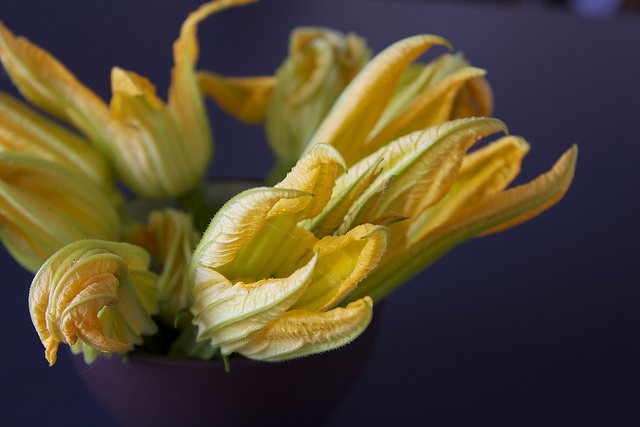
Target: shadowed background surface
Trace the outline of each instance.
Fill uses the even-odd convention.
[[[360,380],[326,425],[410,425],[414,424],[519,426],[560,425],[634,425],[640,415],[640,366],[638,256],[638,126],[640,107],[640,21],[634,16],[592,21],[559,11],[470,3],[430,3],[393,1],[306,1],[265,0],[256,5],[229,10],[208,19],[200,27],[201,58],[198,67],[229,75],[271,75],[286,55],[289,31],[297,25],[322,25],[363,35],[376,52],[406,36],[427,32],[444,36],[476,66],[487,69],[496,100],[494,116],[506,122],[512,134],[523,136],[533,145],[518,182],[527,181],[550,168],[557,157],[575,142],[580,149],[575,181],[563,201],[539,217],[506,232],[463,243],[388,298],[382,334]],[[172,44],[184,19],[201,1],[122,1],[45,2],[29,1],[0,3],[0,18],[16,35],[24,35],[59,58],[79,79],[106,100],[110,97],[109,72],[115,64],[150,78],[165,99],[172,65]],[[86,392],[64,351],[53,369],[47,366],[42,347],[30,322],[26,303],[31,274],[21,270],[3,250],[0,256],[3,278],[3,303],[0,314],[3,342],[0,370],[3,403],[0,418],[12,425],[116,425]],[[217,148],[209,177],[264,177],[273,160],[259,127],[245,128],[209,104]],[[0,89],[15,93],[6,73],[1,72]],[[444,52],[444,48],[433,48],[423,60]],[[264,385],[264,393],[276,393],[279,385]]]

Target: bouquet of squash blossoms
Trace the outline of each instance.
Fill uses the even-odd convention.
[[[273,77],[228,77],[195,68],[198,56],[197,27],[208,15],[254,0],[216,0],[205,4],[188,16],[173,47],[174,63],[167,102],[158,97],[150,80],[118,67],[111,69],[112,99],[108,105],[46,51],[0,24],[0,61],[22,95],[47,116],[6,94],[0,93],[0,238],[17,263],[35,274],[29,293],[29,311],[51,366],[61,342],[90,363],[103,354],[143,351],[177,357],[229,359],[234,354],[257,360],[280,361],[328,351],[351,342],[368,327],[376,303],[457,244],[471,238],[507,229],[544,211],[561,199],[571,183],[578,151],[574,145],[548,171],[527,184],[509,188],[530,145],[521,137],[506,135],[467,153],[478,140],[507,130],[503,122],[491,117],[493,98],[484,70],[471,66],[460,54],[446,53],[425,64],[414,61],[433,45],[451,46],[436,35],[418,35],[401,40],[373,56],[363,38],[325,28],[301,27],[292,31],[288,56]],[[213,143],[205,102],[207,96],[242,123],[264,123],[265,134],[277,160],[263,187],[249,188],[218,204],[213,195],[217,184],[207,185],[203,176],[212,157]],[[131,199],[157,202],[141,219]]]

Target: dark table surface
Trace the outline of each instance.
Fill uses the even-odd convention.
[[[288,33],[295,25],[323,25],[364,35],[377,52],[398,39],[420,33],[443,35],[475,65],[486,69],[496,97],[495,116],[506,122],[512,134],[524,136],[533,146],[524,163],[521,182],[547,170],[556,158],[574,142],[580,150],[575,181],[563,202],[539,217],[504,233],[471,241],[457,248],[388,298],[382,331],[364,373],[343,404],[334,412],[327,425],[374,425],[615,426],[635,425],[640,416],[640,314],[638,196],[640,145],[640,19],[589,20],[554,11],[472,3],[430,3],[414,1],[265,1],[253,6],[227,11],[206,21],[200,28],[201,67],[225,74],[271,74],[286,54]],[[16,34],[24,35],[52,52],[86,84],[107,100],[110,95],[109,70],[114,64],[151,78],[163,96],[168,86],[172,43],[183,19],[200,1],[122,1],[44,2],[0,2],[0,18]],[[0,417],[4,425],[111,426],[115,424],[85,390],[64,353],[54,368],[47,367],[42,347],[29,320],[26,302],[31,275],[19,269],[3,250],[0,256],[3,278],[0,323],[3,340],[0,370],[2,388]],[[211,106],[217,153],[210,173],[211,177],[262,177],[272,164],[260,128],[244,129]],[[6,75],[0,72],[0,90],[13,91]]]

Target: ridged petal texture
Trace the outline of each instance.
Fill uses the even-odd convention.
[[[124,243],[118,243],[95,240],[81,240],[65,246],[44,263],[34,278],[29,293],[29,307],[32,321],[45,347],[45,355],[51,366],[55,363],[59,343],[70,344],[75,352],[83,352],[86,363],[92,363],[100,354],[130,351],[134,344],[142,343],[142,335],[154,334],[157,328],[151,318],[158,308],[155,286],[156,276],[148,271],[150,258],[142,248]]]
[[[95,239],[114,240],[118,238],[120,221],[112,198],[90,179],[72,169],[66,168],[63,164],[38,157],[28,152],[12,150],[0,151],[0,238],[7,249],[20,264],[33,273],[56,251],[68,244],[81,239]]]
[[[371,300],[362,300],[346,308],[337,307],[375,267],[383,255],[388,239],[388,228],[366,223],[341,236],[329,236],[319,239],[297,224],[312,218],[322,210],[330,197],[337,173],[342,167],[343,160],[332,146],[319,144],[303,156],[287,177],[273,188],[260,188],[248,190],[231,199],[215,216],[195,252],[191,262],[194,302],[191,311],[199,331],[197,339],[208,340],[225,354],[236,352],[255,359],[276,361],[321,352],[343,345],[358,336],[370,322],[372,305]],[[293,325],[298,323],[305,325],[296,331]]]

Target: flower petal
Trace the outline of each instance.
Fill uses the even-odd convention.
[[[211,272],[211,280],[199,280],[193,288],[195,301],[191,310],[194,316],[193,323],[199,327],[198,340],[206,339],[211,341],[211,345],[215,347],[242,339],[252,332],[260,329],[269,322],[278,317],[293,305],[306,289],[311,280],[317,259],[317,255],[306,264],[288,277],[263,279],[252,283],[245,283],[241,282],[233,283],[215,272]]]
[[[90,180],[60,164],[45,160],[20,151],[7,150],[0,153],[0,237],[9,251],[19,263],[32,272],[37,271],[41,264],[62,246],[77,240],[91,238],[115,240],[119,233],[119,219],[112,199]]]
[[[490,117],[493,112],[494,99],[491,87],[485,77],[481,76],[468,80],[466,83],[459,91],[456,96],[451,114],[451,119],[470,117]]]
[[[284,199],[275,206],[271,215],[275,215],[281,210],[289,212],[297,212],[306,207],[304,218],[313,218],[321,213],[331,197],[336,177],[340,168],[346,169],[343,158],[335,148],[327,144],[318,144],[300,158],[292,170],[280,183],[276,184],[275,188],[290,189],[307,192],[311,196],[288,200]]]
[[[214,217],[193,254],[189,273],[193,276],[198,268],[214,268],[219,267],[230,262],[241,248],[258,233],[276,205],[283,199],[292,199],[309,196],[304,192],[295,190],[260,187],[244,191],[227,202]]]
[[[234,350],[251,359],[275,362],[292,359],[328,351],[349,343],[363,332],[371,321],[373,304],[371,298],[366,297],[350,304],[345,308],[336,308],[327,312],[309,312],[302,310],[289,311],[270,323],[253,337],[249,337],[246,344]]]
[[[418,95],[385,126],[369,135],[366,144],[372,147],[378,147],[389,141],[416,130],[420,130],[430,126],[436,125],[444,121],[449,120],[455,97],[459,90],[471,79],[485,75],[485,71],[481,69],[472,67],[464,67],[447,76],[436,84],[428,88]]]
[[[244,123],[250,124],[264,122],[268,104],[277,80],[273,76],[255,77],[225,77],[212,72],[198,71],[197,76],[200,88],[204,95],[212,97],[221,108]]]
[[[46,261],[34,277],[29,293],[29,305],[32,321],[46,349],[45,354],[51,366],[55,361],[58,342],[77,345],[79,337],[86,349],[85,360],[89,363],[102,352],[118,352],[130,349],[132,343],[141,344],[141,335],[156,332],[156,327],[150,316],[158,311],[154,288],[155,276],[148,272],[149,256],[143,249],[132,245],[94,240],[81,240],[65,246]],[[137,270],[136,266],[144,266],[145,271]]]
[[[103,146],[105,137],[103,132],[113,124],[108,107],[97,95],[85,86],[67,69],[49,53],[22,37],[16,37],[5,27],[0,22],[0,59],[13,81],[25,98],[34,104],[53,115],[74,125],[92,140]]]
[[[464,220],[459,222],[456,228],[469,226],[473,225],[474,230],[482,226],[481,236],[510,228],[531,218],[548,209],[559,201],[564,196],[572,181],[578,154],[577,146],[573,146],[562,155],[554,165],[551,170],[526,184],[495,194],[491,197],[487,197],[475,205],[470,206]],[[491,227],[492,223],[497,225]]]
[[[354,178],[362,174],[375,163],[379,162],[383,171],[376,179],[351,210],[360,209],[362,204],[371,194],[387,186],[389,179],[394,178],[371,218],[377,218],[391,211],[405,217],[416,216],[442,198],[449,190],[453,184],[467,150],[471,145],[481,138],[495,132],[506,131],[506,126],[500,120],[489,118],[470,118],[450,121],[402,137],[390,143],[351,167],[349,175],[344,174],[337,179],[336,188],[338,192],[348,186]]]
[[[522,158],[529,152],[529,145],[523,138],[512,136],[506,136],[466,156],[459,173],[453,186],[447,195],[435,205],[424,211],[418,218],[412,218],[410,227],[407,232],[410,243],[419,240],[431,230],[443,223],[448,221],[451,217],[460,213],[471,205],[506,188],[520,171]]]
[[[312,138],[307,147],[309,148],[318,143],[329,143],[338,149],[349,165],[378,148],[362,144],[384,110],[407,66],[428,48],[435,44],[449,45],[447,41],[440,37],[431,35],[419,35],[402,40],[390,46],[379,54],[361,71],[340,96],[326,118]]]
[[[359,198],[372,184],[380,173],[379,162],[371,165],[363,173],[356,177],[354,181],[350,183],[343,189],[338,189],[334,186],[333,194],[328,205],[322,213],[311,219],[302,222],[301,225],[314,233],[319,238],[332,234],[344,224],[345,218],[354,204]]]
[[[86,176],[100,186],[110,190],[113,181],[107,162],[93,146],[65,127],[33,110],[18,100],[6,94],[0,94],[0,151],[7,149],[28,152],[42,158],[60,163],[66,167]]]
[[[389,231],[387,227],[368,224],[356,227],[345,235],[339,236],[328,236],[319,241],[314,249],[318,254],[318,262],[313,275],[313,279],[308,288],[292,308],[310,311],[324,311],[335,306],[346,297],[369,272],[374,269],[384,254],[389,237]]]
[[[349,296],[349,301],[364,295],[370,295],[376,301],[382,298],[406,280],[429,265],[453,247],[473,237],[503,230],[526,220],[549,208],[560,200],[566,192],[572,180],[577,157],[577,147],[574,146],[562,155],[551,170],[528,183],[511,189],[493,194],[470,206],[401,252],[397,252],[391,257],[382,260],[382,264],[363,281],[355,292]]]

